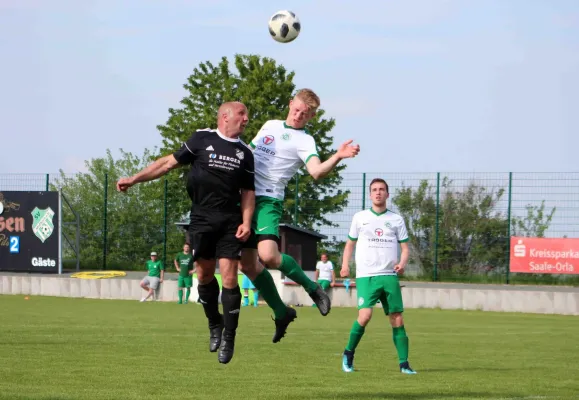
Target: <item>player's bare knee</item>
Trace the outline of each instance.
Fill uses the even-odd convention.
[[[394,312],[396,313],[391,313],[389,316],[391,326],[394,327],[399,327],[403,325],[404,323],[402,313],[398,312]]]
[[[263,264],[268,268],[278,269],[281,264],[281,255],[278,249],[277,243],[272,240],[265,240],[258,243],[258,250],[259,258],[262,264]]]
[[[370,322],[372,315],[372,309],[370,308],[363,308],[359,310],[358,315],[358,322],[361,326],[365,326]]]
[[[219,260],[219,265],[222,282],[223,287],[230,289],[235,288],[238,284],[238,260],[232,259],[223,258]]]
[[[257,251],[250,249],[245,249],[242,253],[240,261],[238,267],[241,272],[247,276],[250,280],[254,280],[263,270],[263,266],[257,262]]]

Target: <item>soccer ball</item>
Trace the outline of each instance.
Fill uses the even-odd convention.
[[[287,10],[283,10],[275,13],[269,20],[269,32],[272,38],[278,42],[285,43],[291,42],[297,38],[300,32],[301,26],[299,19],[293,12]]]

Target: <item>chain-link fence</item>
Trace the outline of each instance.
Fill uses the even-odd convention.
[[[579,237],[579,173],[385,173],[344,173],[336,191],[348,192],[346,205],[339,211],[324,215],[328,223],[317,224],[316,230],[329,238],[319,246],[325,250],[333,249],[334,264],[340,265],[340,252],[354,213],[372,206],[368,188],[373,178],[383,178],[388,182],[390,195],[387,207],[405,217],[411,240],[411,260],[405,279],[492,283],[531,283],[579,285],[578,276],[543,274],[511,274],[509,270],[509,239],[511,235],[538,237]],[[74,269],[76,262],[74,247],[78,219],[80,269],[142,269],[150,251],[157,251],[171,268],[174,255],[183,248],[184,232],[177,224],[187,219],[187,210],[182,205],[187,196],[184,188],[164,178],[131,188],[130,195],[116,191],[116,177],[87,174],[62,175],[56,174],[0,174],[0,191],[62,190],[67,206],[63,208],[64,231],[69,240],[64,242],[65,268]],[[319,209],[309,206],[303,185],[296,179],[288,184],[285,221],[300,226],[320,213]],[[179,203],[172,200],[176,197],[182,197]]]

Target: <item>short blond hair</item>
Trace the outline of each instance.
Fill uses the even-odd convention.
[[[320,98],[313,90],[305,88],[300,90],[296,93],[295,98],[297,98],[304,102],[310,109],[312,111],[316,111],[320,105]]]

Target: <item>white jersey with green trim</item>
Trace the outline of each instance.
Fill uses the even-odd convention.
[[[353,218],[348,236],[349,239],[357,242],[355,251],[356,273],[356,278],[384,275],[397,275],[393,268],[398,262],[399,258],[398,249],[398,243],[406,242],[409,238],[404,220],[400,215],[388,210],[381,213],[377,213],[372,209],[367,209],[356,213]]]
[[[314,138],[303,129],[295,129],[286,125],[285,121],[279,120],[270,120],[265,123],[250,143],[250,147],[254,149],[255,171],[255,182],[256,196],[266,196],[283,200],[285,195],[285,189],[289,181],[301,167],[307,163],[310,158],[314,156],[319,157]]]

